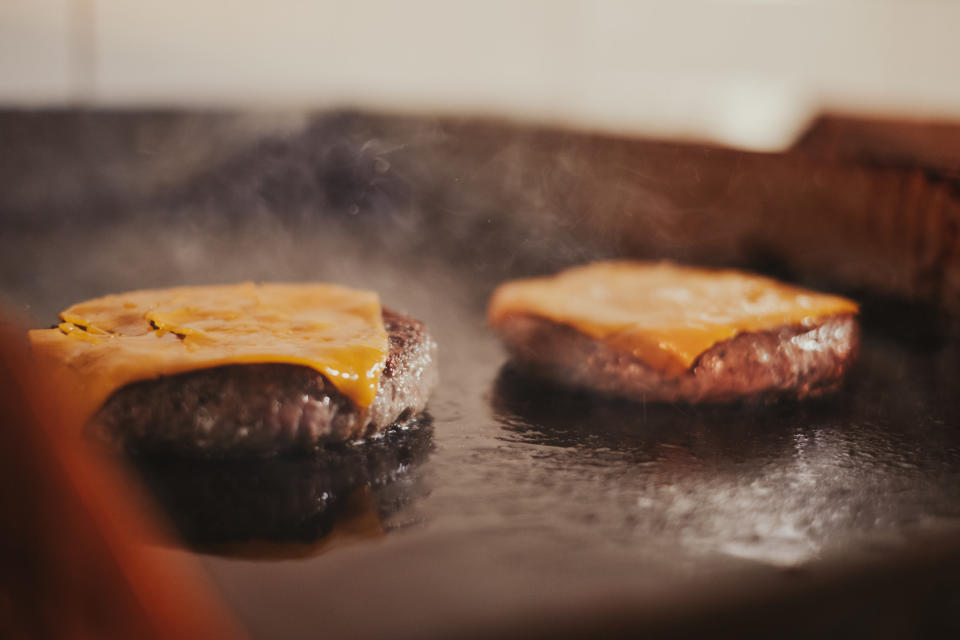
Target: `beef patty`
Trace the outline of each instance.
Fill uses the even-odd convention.
[[[604,394],[658,402],[696,402],[719,403],[744,399],[801,398],[817,396],[836,389],[855,359],[859,343],[859,326],[852,313],[827,316],[811,326],[787,325],[772,330],[742,333],[716,344],[699,356],[688,370],[678,376],[667,376],[627,352],[618,350],[567,325],[529,314],[516,314],[504,319],[495,327],[519,369],[561,384],[594,390]]]
[[[311,450],[320,446],[365,438],[421,413],[438,379],[435,342],[420,321],[385,308],[382,315],[390,346],[375,400],[365,412],[361,411],[312,367],[286,364],[241,364],[216,367],[132,383],[115,392],[87,425],[88,432],[97,440],[127,452],[172,452],[184,455],[215,456],[260,455]]]

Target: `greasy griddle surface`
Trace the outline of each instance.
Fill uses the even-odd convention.
[[[504,352],[483,321],[486,298],[502,277],[546,273],[587,259],[621,254],[581,242],[579,231],[513,202],[496,202],[471,217],[439,201],[432,217],[415,215],[437,195],[423,188],[437,168],[411,166],[381,183],[380,165],[349,154],[371,148],[392,161],[392,148],[368,136],[338,137],[338,121],[308,137],[292,160],[271,144],[255,145],[242,163],[223,165],[195,190],[171,190],[188,158],[203,166],[211,158],[182,152],[204,127],[183,129],[181,137],[150,135],[157,119],[130,120],[130,131],[109,117],[92,129],[82,113],[63,123],[66,139],[41,116],[29,120],[51,139],[23,138],[28,155],[0,151],[12,179],[0,235],[0,299],[43,326],[72,302],[112,292],[152,287],[259,280],[336,282],[380,290],[385,304],[426,321],[440,346],[441,382],[429,405],[432,427],[415,457],[334,487],[349,503],[296,530],[297,541],[196,551],[157,549],[156,554],[196,553],[254,638],[575,636],[639,630],[675,634],[802,636],[809,631],[858,632],[898,637],[927,629],[949,636],[960,584],[960,432],[956,343],[926,340],[925,316],[891,323],[889,305],[868,306],[862,356],[847,389],[828,401],[767,407],[698,408],[610,402],[541,385],[504,368]],[[249,475],[258,486],[288,486],[272,471]],[[298,496],[323,496],[325,485],[291,483]],[[21,131],[23,117],[7,114],[7,129]],[[329,534],[312,544],[301,538],[313,531]],[[484,167],[451,167],[468,177]],[[201,137],[220,154],[223,140]],[[463,183],[450,178],[449,193],[459,194]],[[257,494],[258,509],[271,505]]]
[[[440,344],[441,383],[430,403],[432,445],[368,499],[376,530],[356,533],[355,521],[324,523],[337,544],[285,553],[281,545],[198,553],[226,598],[256,638],[348,637],[448,637],[452,634],[533,633],[587,633],[578,625],[681,630],[716,613],[745,615],[733,630],[779,628],[785,618],[767,619],[781,602],[805,602],[803,594],[834,594],[827,603],[846,602],[853,611],[897,610],[880,596],[903,591],[899,582],[877,596],[870,590],[887,583],[870,578],[867,589],[844,582],[872,572],[932,566],[948,575],[960,516],[960,436],[954,387],[957,369],[950,345],[920,348],[870,329],[849,387],[830,400],[804,404],[703,408],[608,401],[539,384],[505,368],[502,348],[483,322],[483,307],[492,284],[471,268],[408,258],[400,270],[391,259],[344,245],[287,263],[284,277],[328,279],[380,289],[386,304],[424,318]],[[125,288],[110,268],[123,246],[140,242],[137,227],[116,229],[128,242],[91,234],[73,242],[74,253],[113,257],[87,264],[94,293]],[[270,263],[259,266],[239,256],[202,258],[205,281],[274,277]],[[49,314],[78,295],[43,288],[33,311]],[[304,241],[326,249],[324,235]],[[930,584],[930,575],[921,573],[916,584]],[[837,613],[820,602],[814,611]],[[155,234],[152,243],[175,242]]]
[[[498,633],[588,634],[583,617],[604,628],[683,629],[699,611],[747,611],[752,621],[730,631],[780,628],[787,620],[768,622],[764,601],[776,594],[805,603],[795,592],[842,585],[846,576],[888,567],[902,556],[907,567],[918,562],[909,555],[928,548],[930,535],[954,536],[960,519],[960,439],[949,380],[957,379],[943,364],[878,339],[868,339],[851,388],[831,400],[811,404],[705,409],[610,402],[539,385],[502,367],[499,347],[478,321],[443,327],[443,381],[432,403],[435,450],[416,473],[422,495],[383,522],[398,529],[384,539],[299,563],[256,563],[209,557],[206,563],[250,628],[263,637],[308,637],[325,627],[352,637],[484,635]],[[883,624],[884,599],[859,586],[838,589],[855,616],[869,610],[875,624]],[[821,602],[814,611],[794,612],[793,632],[803,629],[825,611]]]

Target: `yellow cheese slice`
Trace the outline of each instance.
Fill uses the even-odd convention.
[[[629,353],[666,374],[678,375],[688,370],[699,356],[714,345],[741,333],[767,330],[786,325],[813,326],[829,315],[857,313],[857,304],[842,297],[817,293],[763,277],[733,270],[710,270],[679,266],[668,262],[654,263],[614,261],[595,263],[566,270],[554,276],[514,281],[503,284],[494,293],[489,308],[489,320],[495,326],[514,314],[532,315],[570,326],[615,348]]]
[[[56,328],[29,332],[33,351],[42,364],[51,365],[81,399],[85,422],[117,390],[132,382],[223,365],[250,363],[284,363],[308,366],[322,373],[336,388],[362,409],[369,407],[377,393],[380,375],[386,360],[388,345],[378,294],[329,284],[243,284],[223,286],[203,286],[139,291],[107,296],[77,304],[60,313],[61,324]]]

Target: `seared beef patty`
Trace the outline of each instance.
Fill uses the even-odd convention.
[[[310,450],[319,445],[360,439],[376,433],[397,422],[421,413],[437,381],[436,344],[420,321],[384,308],[383,317],[389,340],[389,351],[376,397],[366,413],[360,411],[316,370],[304,366],[285,364],[241,364],[216,367],[132,383],[114,393],[89,423],[88,430],[99,441],[131,452],[168,451],[189,455],[256,455]]]
[[[562,384],[594,390],[605,394],[659,402],[727,402],[750,398],[794,397],[798,399],[821,395],[837,388],[855,358],[859,340],[859,329],[856,319],[850,314],[828,316],[814,326],[790,325],[767,331],[743,333],[715,345],[698,357],[689,370],[677,377],[665,376],[629,353],[617,350],[567,325],[557,323],[538,316],[517,314],[506,319],[496,327],[516,364],[520,369]]]

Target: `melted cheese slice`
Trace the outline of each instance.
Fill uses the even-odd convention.
[[[380,375],[386,361],[388,342],[377,294],[328,284],[244,284],[225,286],[206,286],[137,291],[103,297],[74,305],[60,314],[61,324],[56,328],[29,332],[34,353],[79,392],[86,422],[116,390],[132,382],[223,365],[254,363],[284,363],[308,366],[318,371],[361,409],[368,407],[377,393]]]
[[[763,331],[786,325],[813,326],[828,315],[857,313],[857,304],[841,297],[816,293],[767,278],[731,270],[717,271],[678,266],[670,263],[619,262],[596,263],[567,270],[551,277],[513,281],[500,286],[494,293],[489,309],[489,320],[495,326],[512,315],[533,315],[570,326],[619,350],[627,352],[668,375],[679,375],[690,369],[697,357],[716,344],[743,332]]]

